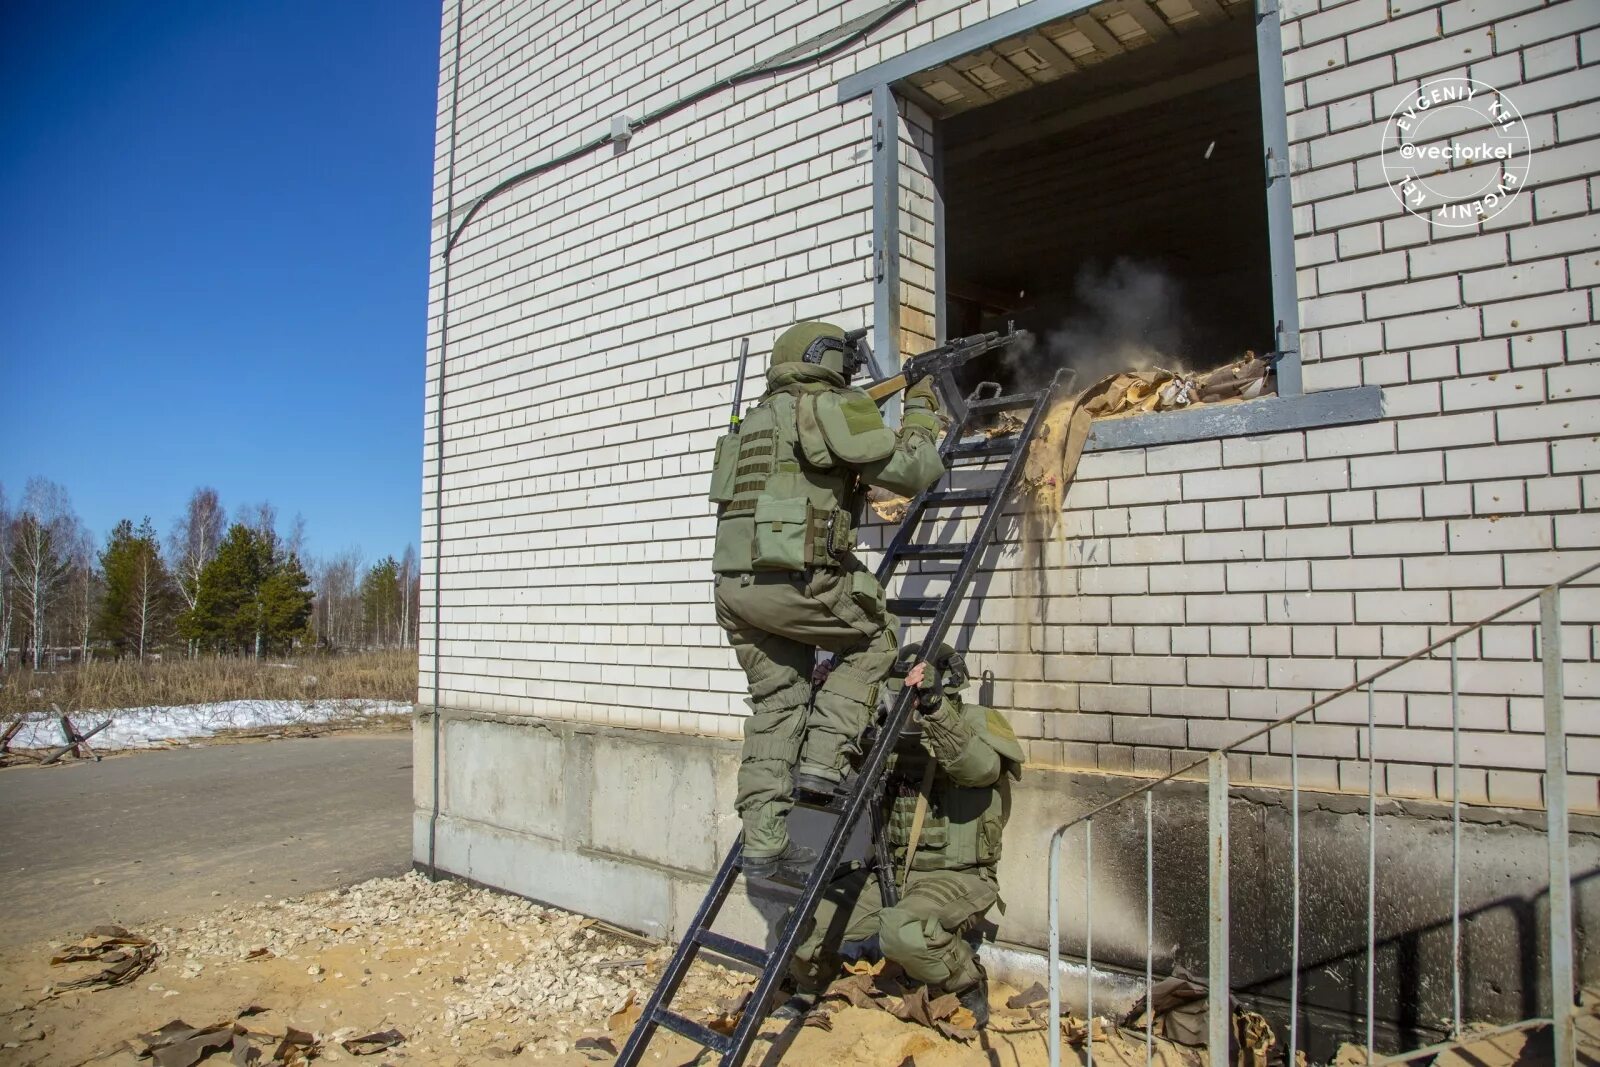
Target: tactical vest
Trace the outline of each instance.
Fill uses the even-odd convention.
[[[912,865],[914,871],[994,869],[1001,857],[1005,812],[1005,793],[1010,779],[1004,768],[994,785],[975,788],[957,786],[937,768],[932,779],[927,808]],[[935,759],[923,746],[918,734],[903,734],[888,761],[886,830],[896,871],[903,869],[917,806],[919,789],[929,762]]]
[[[797,416],[797,403],[803,395],[829,390],[825,383],[791,383],[768,393],[735,430],[718,440],[709,498],[720,506],[712,568],[719,574],[762,572],[801,572],[814,567],[838,567],[854,543],[853,516],[859,504],[855,472],[839,465],[825,470],[806,462]]]

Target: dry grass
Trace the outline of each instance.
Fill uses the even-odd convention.
[[[409,702],[415,699],[418,681],[416,651],[399,649],[338,656],[312,657],[294,661],[259,661],[230,658],[173,659],[162,662],[104,661],[53,672],[11,671],[0,679],[0,716],[49,710],[53,703],[66,711],[191,705],[233,700],[272,700],[295,701],[356,699]]]

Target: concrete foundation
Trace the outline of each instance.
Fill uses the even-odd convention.
[[[737,744],[726,740],[445,710],[416,717],[414,856],[416,863],[672,940],[686,928],[723,853],[739,830],[733,807]],[[1545,958],[1546,856],[1541,814],[1475,807],[1467,812],[1462,844],[1463,997],[1467,1019],[1504,1021],[1549,1013]],[[1384,1043],[1422,1044],[1450,1014],[1451,881],[1448,806],[1382,800],[1377,821],[1377,999]],[[1365,1016],[1367,828],[1364,797],[1304,792],[1301,798],[1301,1020],[1314,1057],[1357,1030]],[[1281,1022],[1289,987],[1291,928],[1290,804],[1287,792],[1244,787],[1231,800],[1232,965],[1235,994]],[[1053,828],[1137,785],[1129,778],[1030,767],[1013,793],[1001,882],[1005,911],[993,915],[995,945],[985,950],[993,974],[1022,983],[1042,977],[1047,928],[1046,852]],[[1113,809],[1095,819],[1094,958],[1098,1012],[1123,1009],[1142,985],[1145,949],[1145,825],[1142,800]],[[1154,812],[1156,976],[1184,967],[1203,982],[1206,968],[1206,798],[1203,784],[1176,781],[1158,791]],[[1586,980],[1600,974],[1600,961],[1585,926],[1600,907],[1600,826],[1578,817],[1572,836],[1579,974]],[[1063,863],[1063,951],[1078,959],[1067,971],[1067,1001],[1082,1002],[1084,940],[1082,831],[1068,835]],[[740,887],[731,895],[717,929],[760,944],[773,941],[786,899]],[[822,835],[821,816],[798,812],[794,830],[802,840]]]

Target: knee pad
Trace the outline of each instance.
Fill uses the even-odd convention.
[[[879,687],[877,682],[868,680],[859,674],[847,668],[838,668],[831,672],[818,691],[818,699],[830,699],[873,708],[877,705]]]
[[[892,908],[884,911],[881,922],[880,935],[884,956],[898,963],[912,978],[937,986],[943,986],[964,970],[970,950],[962,941],[932,918],[923,918]]]
[[[769,713],[778,713],[791,708],[803,707],[811,698],[810,680],[804,679],[783,684],[775,689],[769,688],[772,683],[781,680],[781,675],[769,679],[751,679],[751,697],[749,701],[752,711],[758,714]]]

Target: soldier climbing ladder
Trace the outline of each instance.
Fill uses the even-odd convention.
[[[818,859],[788,915],[775,946],[768,951],[738,941],[711,929],[741,869],[741,841],[733,843],[619,1056],[620,1067],[638,1065],[657,1027],[661,1025],[719,1054],[721,1067],[741,1066],[769,1010],[807,923],[835,872],[857,820],[877,798],[886,763],[911,712],[915,690],[903,687],[869,746],[849,790],[823,809],[834,817],[834,824]],[[887,606],[896,615],[930,620],[919,647],[936,649],[951,625],[1023,467],[1028,448],[1069,373],[1062,370],[1043,391],[1002,396],[1000,385],[985,381],[966,399],[965,408],[939,448],[947,473],[911,501],[877,569],[877,581],[886,587],[902,560],[958,560],[943,596],[890,598]],[[697,953],[703,949],[760,969],[761,975],[732,1034],[721,1034],[671,1009],[669,1005]],[[983,505],[972,539],[962,546],[914,542],[915,532],[931,511],[948,512]],[[940,488],[956,465],[1006,457],[997,480],[987,488]],[[1016,434],[966,439],[984,416],[1026,411]],[[884,872],[879,884],[893,887],[893,872]]]

